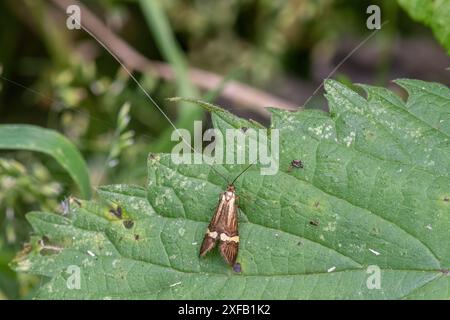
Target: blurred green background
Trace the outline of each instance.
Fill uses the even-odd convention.
[[[218,103],[239,115],[268,124],[269,120],[263,106],[327,109],[322,90],[308,100],[323,79],[373,31],[366,29],[366,9],[371,4],[380,5],[382,21],[390,21],[346,61],[332,77],[350,85],[354,83],[366,83],[389,87],[405,95],[389,81],[396,78],[415,78],[449,84],[449,56],[427,27],[415,21],[394,1],[330,0],[271,0],[141,0],[70,1],[62,0],[6,0],[0,2],[0,124],[31,124],[56,130],[68,138],[80,151],[87,163],[93,188],[101,184],[128,183],[143,185],[146,179],[146,157],[149,152],[169,152],[172,145],[169,138],[172,130],[168,122],[106,50],[83,30],[69,30],[66,26],[66,9],[68,4],[83,4],[81,21],[131,69],[139,81],[179,127],[190,128],[194,119],[209,119],[195,106],[169,103],[163,99],[174,96],[193,97]],[[70,177],[58,163],[48,156],[28,151],[0,150],[0,299],[30,298],[42,279],[12,272],[7,265],[26,243],[30,231],[24,215],[31,210],[61,210],[61,203],[68,195],[81,195]]]

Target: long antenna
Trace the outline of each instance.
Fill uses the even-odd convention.
[[[137,85],[144,94],[160,112],[177,132],[186,144],[188,145],[195,151],[179,132],[179,130],[166,114],[155,100],[151,96],[140,83],[131,72],[120,59],[117,55],[112,52],[108,47],[89,30],[80,23],[82,21],[76,20],[80,27],[94,39],[118,62],[130,77]]]
[[[238,175],[232,182],[231,185],[233,185],[238,178],[252,166],[256,163],[254,162],[252,163],[248,166],[240,173]]]
[[[339,63],[327,76],[315,90],[312,94],[303,104],[304,108],[308,103],[315,95],[324,85],[325,81],[332,77],[335,72],[357,51],[368,41],[386,24],[389,23],[389,19],[381,24],[380,28],[375,30],[371,33],[362,41],[349,53],[345,56],[343,60],[339,62]]]
[[[137,85],[144,94],[166,119],[175,130],[181,138],[184,143],[195,153],[199,152],[192,147],[190,142],[186,141],[184,137],[179,131],[179,130],[166,114],[163,110],[159,105],[151,96],[140,83],[133,75],[132,73],[119,58],[116,54],[115,54],[99,39],[89,30],[80,23],[82,21],[76,20],[80,27],[94,39],[114,58],[122,67],[130,77]],[[210,164],[211,169],[220,176],[228,183],[228,180]]]

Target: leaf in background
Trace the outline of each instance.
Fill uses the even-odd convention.
[[[448,54],[450,54],[450,1],[446,0],[397,0],[402,7],[407,11],[412,18],[430,27],[439,41],[446,49]]]
[[[183,52],[177,42],[166,15],[160,4],[155,1],[150,1],[140,0],[140,6],[161,53],[174,70],[178,95],[192,98],[198,96],[197,88],[191,82],[188,75],[188,66]],[[201,120],[203,116],[202,109],[192,106],[181,104],[178,109],[178,116],[175,125],[178,128],[184,128],[193,131],[193,122],[196,120]],[[152,146],[152,150],[158,151],[171,149],[169,148],[175,144],[169,140],[174,129],[170,126]]]
[[[47,276],[51,279],[39,290],[38,298],[209,299],[412,299],[449,298],[450,238],[450,90],[442,85],[413,80],[398,80],[410,94],[406,103],[386,89],[367,86],[368,100],[335,81],[327,81],[326,86],[331,115],[313,109],[295,113],[273,109],[272,127],[280,130],[280,170],[275,176],[261,176],[256,166],[246,172],[236,183],[242,211],[240,229],[241,242],[238,260],[243,270],[239,275],[225,265],[217,251],[199,260],[198,251],[204,232],[226,183],[207,165],[173,165],[169,155],[150,155],[148,161],[149,176],[147,189],[124,185],[99,188],[100,202],[84,202],[67,216],[44,213],[29,213],[28,218],[36,234],[26,252],[18,257],[13,264],[16,270]],[[213,112],[213,125],[220,130],[258,126],[210,105],[202,105]],[[68,290],[67,282],[72,276],[66,269],[73,264],[81,269],[81,285],[79,290]],[[368,289],[369,278],[368,267],[376,265],[381,269],[381,289]],[[231,177],[242,169],[235,166],[216,166],[217,170]],[[292,159],[301,159],[305,168],[288,170]],[[43,239],[60,249],[50,252],[41,244]],[[122,207],[122,217],[114,216],[109,210]]]
[[[41,128],[36,126],[28,125],[0,125],[0,149],[23,150],[38,151],[50,155],[68,172],[79,188],[81,195],[85,198],[90,198],[91,194],[89,172],[86,164],[80,153],[74,145],[62,135],[55,131]]]

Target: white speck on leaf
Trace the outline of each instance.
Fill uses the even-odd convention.
[[[170,287],[173,287],[181,284],[183,282],[179,281],[181,282],[177,282],[170,285]]]
[[[327,231],[334,232],[336,229],[336,222],[329,222],[325,228],[322,230]]]
[[[353,130],[349,135],[350,136],[345,137],[343,140],[347,147],[351,147],[350,146],[353,142],[356,136],[356,134]]]

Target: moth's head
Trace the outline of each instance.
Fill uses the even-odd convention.
[[[235,189],[234,185],[230,184],[229,184],[224,194],[223,195],[226,201],[229,201],[237,196],[235,194]]]

